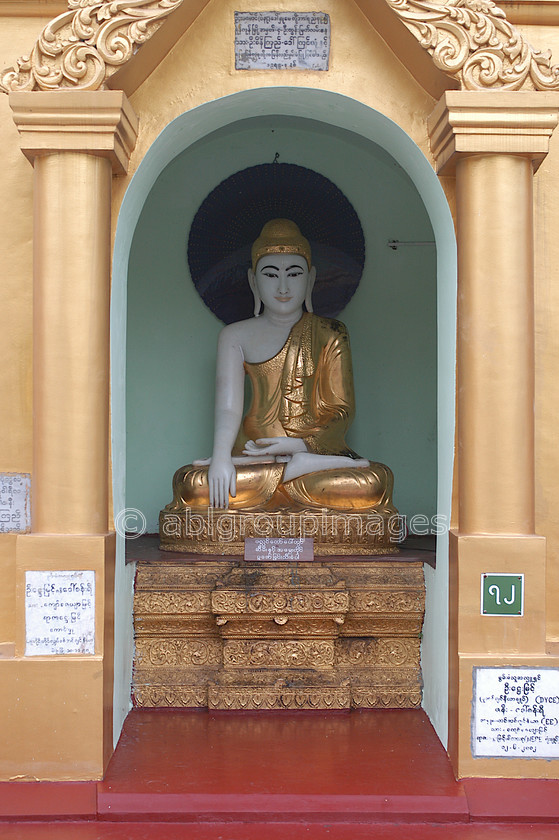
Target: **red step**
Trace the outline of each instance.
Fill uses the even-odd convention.
[[[381,840],[499,840],[546,840],[559,837],[559,780],[454,779],[447,756],[423,711],[376,710],[352,712],[214,713],[178,710],[134,710],[128,717],[104,782],[0,783],[0,840],[153,840],[359,840],[374,838]]]
[[[99,817],[157,817],[197,820],[285,820],[365,822],[393,819],[396,815],[400,821],[467,821],[468,805],[462,785],[455,781],[445,752],[424,713],[416,710],[365,711],[332,713],[312,712],[187,713],[174,710],[135,711],[128,716],[119,745],[97,794]]]

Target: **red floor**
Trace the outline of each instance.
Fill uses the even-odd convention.
[[[448,759],[422,711],[369,711],[346,713],[214,713],[161,710],[131,712],[103,783],[0,783],[0,838],[24,840],[116,838],[174,840],[356,840],[363,838],[426,840],[430,838],[530,838],[559,838],[559,781],[454,780]]]

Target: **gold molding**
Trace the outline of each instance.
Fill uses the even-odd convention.
[[[61,151],[83,152],[109,158],[115,174],[124,174],[127,170],[129,159],[137,138],[138,120],[125,94],[121,91],[82,91],[77,91],[11,92],[10,99],[13,117],[21,137],[21,150],[32,163],[36,156]]]
[[[559,66],[551,64],[551,53],[538,50],[531,46],[508,19],[504,11],[490,0],[451,0],[436,2],[432,0],[385,0],[431,56],[435,66],[450,76],[458,79],[463,90],[531,90],[546,91],[559,89]]]
[[[109,79],[116,71],[125,67],[137,52],[160,28],[171,13],[188,4],[183,0],[68,0],[68,10],[51,20],[43,29],[29,56],[24,56],[0,74],[0,91],[30,90],[97,90],[110,87]],[[508,18],[504,10],[488,0],[386,0],[387,4],[431,57],[436,68],[459,82],[463,90],[559,90],[559,67],[551,64],[551,53],[538,50],[531,46]]]
[[[505,91],[497,93],[476,91],[447,91],[435,108],[428,120],[431,149],[437,163],[437,172],[448,171],[457,154],[512,154],[530,157],[536,170],[549,151],[549,141],[559,119],[559,97],[555,92]]]

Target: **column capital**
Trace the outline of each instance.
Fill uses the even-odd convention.
[[[35,157],[60,152],[79,152],[108,158],[111,162],[114,174],[126,174],[130,156],[135,145],[138,129],[138,119],[123,91],[34,91],[30,92],[11,92],[9,99],[14,121],[21,136],[21,148],[26,157],[33,163]]]
[[[513,154],[530,158],[537,169],[549,151],[549,140],[559,120],[559,92],[519,91],[446,91],[427,121],[432,153],[435,158],[439,175],[451,173],[458,158],[464,155],[483,154]]]

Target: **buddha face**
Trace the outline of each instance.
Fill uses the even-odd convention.
[[[315,278],[315,271],[314,267],[309,270],[305,257],[295,254],[282,253],[265,255],[258,261],[255,272],[249,269],[249,282],[253,292],[261,301],[266,309],[279,315],[289,315],[301,311],[304,299],[310,300],[310,295]]]

